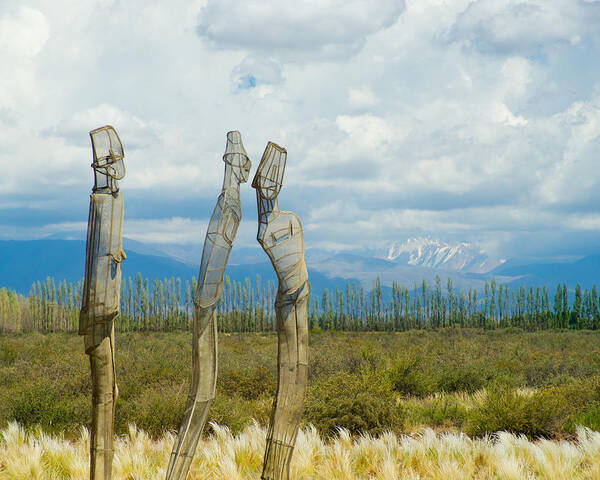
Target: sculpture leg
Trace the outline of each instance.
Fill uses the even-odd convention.
[[[110,335],[105,337],[100,344],[87,350],[90,360],[92,384],[92,422],[90,436],[90,453],[91,457],[90,468],[90,480],[111,480],[113,449],[114,410],[118,391],[116,385],[114,365],[114,326]]]
[[[207,309],[194,309],[194,318],[192,376],[190,389],[183,417],[167,469],[166,480],[182,480],[187,477],[197,445],[208,416],[209,409],[215,396],[217,369],[217,336],[216,313],[214,307]]]
[[[268,432],[263,471],[261,478],[265,480],[280,480],[289,478],[289,468],[294,446],[303,409],[308,375],[308,335],[307,312],[308,296],[304,287],[290,296],[278,296],[276,304],[278,327],[278,383],[276,397],[273,408]]]

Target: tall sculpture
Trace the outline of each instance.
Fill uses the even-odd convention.
[[[192,373],[191,383],[187,403],[167,469],[166,480],[177,480],[186,478],[212,402],[215,396],[217,369],[217,341],[216,304],[222,293],[224,273],[241,218],[241,210],[239,186],[248,180],[251,163],[243,145],[240,133],[235,130],[227,133],[227,144],[223,159],[225,163],[225,173],[222,191],[218,199],[208,226],[201,262],[197,289],[194,298],[194,311]]]
[[[79,334],[84,336],[85,351],[90,360],[92,385],[92,420],[90,442],[90,479],[95,480],[109,480],[111,476],[113,449],[114,408],[118,392],[115,379],[114,356],[114,319],[119,314],[121,273],[121,263],[126,257],[122,247],[122,230],[124,209],[123,198],[117,183],[125,176],[124,155],[123,148],[117,132],[109,125],[90,131],[93,154],[94,186],[91,193],[87,233],[85,275],[79,326]]]
[[[309,297],[308,276],[305,260],[303,233],[299,218],[292,212],[280,211],[277,197],[282,186],[287,154],[285,149],[269,141],[251,185],[256,189],[259,225],[257,239],[268,256],[277,274],[279,285],[275,304],[278,330],[278,386],[269,424],[262,476],[264,480],[289,479],[289,468],[303,407],[307,383],[308,365],[308,335],[307,306]]]

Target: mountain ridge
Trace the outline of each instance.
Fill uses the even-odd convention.
[[[28,294],[34,282],[43,281],[49,276],[57,281],[77,282],[83,280],[85,264],[85,240],[75,240],[43,239],[22,241],[14,240],[0,240],[0,258],[4,259],[0,264],[0,288],[5,287],[11,288],[24,295]],[[146,244],[139,242],[123,242],[130,247],[126,251],[127,257],[122,264],[122,278],[136,277],[138,272],[145,278],[162,280],[166,278],[179,277],[184,281],[198,276],[199,264],[194,266],[177,260],[172,257],[139,253],[136,248],[147,252]],[[233,280],[242,282],[249,277],[254,284],[257,273],[263,281],[277,282],[276,274],[266,257],[262,262],[249,263],[241,265],[228,264],[225,274]],[[309,279],[314,295],[320,295],[325,288],[332,290],[336,287],[343,288],[347,280],[358,281],[352,278],[341,278],[334,276],[327,276],[317,270],[309,269]]]
[[[384,258],[347,252],[327,255],[322,251],[307,251],[307,261],[313,296],[320,296],[324,289],[345,288],[346,282],[360,282],[368,292],[378,276],[383,287],[389,287],[395,282],[411,288],[424,280],[429,284],[434,284],[438,275],[445,286],[449,277],[456,288],[463,289],[474,288],[483,289],[485,282],[495,278],[497,282],[511,287],[544,285],[555,290],[556,285],[566,283],[569,290],[573,290],[578,283],[584,288],[590,288],[594,284],[600,285],[600,255],[590,255],[572,262],[555,263],[531,263],[510,260],[485,273],[436,268],[425,265],[412,265]],[[0,287],[8,287],[27,295],[33,282],[42,281],[49,276],[59,281],[77,282],[83,278],[85,257],[85,240],[42,239],[25,241],[7,240],[0,241]],[[198,275],[199,263],[183,262],[163,252],[152,244],[124,240],[128,258],[123,264],[123,278],[135,277],[139,271],[143,277],[153,279],[179,277],[185,280]],[[258,254],[262,252],[251,249],[234,247],[226,273],[232,280],[243,281],[247,276],[254,282],[257,274],[265,281],[276,281],[275,272],[267,259]],[[237,252],[238,259],[247,261],[237,264],[231,261]],[[193,252],[195,248],[189,247],[188,251]]]
[[[506,259],[494,259],[483,250],[468,242],[447,242],[429,237],[412,237],[403,242],[392,242],[387,249],[386,259],[398,263],[402,264],[435,268],[442,270],[475,273],[487,273],[503,263]]]

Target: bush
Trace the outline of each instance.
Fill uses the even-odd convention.
[[[600,403],[597,403],[588,407],[583,411],[573,415],[569,427],[570,431],[575,431],[575,427],[579,425],[587,427],[595,431],[600,431]]]
[[[256,369],[252,371],[242,371],[234,370],[223,373],[223,375],[217,377],[217,390],[232,396],[238,395],[247,400],[253,400],[265,395],[271,397],[275,395],[276,389],[276,375],[269,371],[264,365],[258,365]]]
[[[467,408],[458,399],[448,395],[443,395],[439,396],[435,395],[418,400],[410,399],[406,401],[407,422],[414,426],[420,426],[425,425],[446,428],[456,427],[461,428],[467,417]]]
[[[37,383],[32,386],[25,386],[8,399],[8,405],[9,417],[26,427],[32,427],[39,424],[45,432],[57,433],[65,430],[74,429],[74,424],[85,424],[89,422],[91,407],[91,400],[80,396],[73,396],[65,395],[50,385],[42,383]]]
[[[182,417],[186,396],[179,394],[173,389],[164,387],[160,389],[141,392],[125,401],[119,397],[116,402],[115,423],[115,434],[126,434],[131,423],[147,432],[152,438],[159,438],[165,430],[177,431]]]
[[[417,357],[409,359],[397,359],[388,372],[388,376],[391,383],[391,388],[395,391],[407,395],[423,396],[431,392],[431,381],[425,375],[421,368],[421,362]]]
[[[233,434],[240,433],[247,426],[252,423],[253,418],[263,425],[267,425],[273,402],[273,398],[265,397],[250,401],[239,397],[231,397],[217,393],[216,397],[209,412],[209,415],[205,431],[210,428],[209,422],[213,422],[220,425],[227,425],[231,430]]]
[[[565,406],[560,397],[552,396],[548,390],[528,395],[516,391],[506,386],[499,386],[490,390],[483,401],[469,412],[467,432],[472,435],[481,435],[493,433],[499,431],[506,431],[516,434],[524,434],[531,438],[542,437],[549,437],[560,428],[560,423],[564,420]]]
[[[578,424],[591,427],[600,425],[600,376],[572,380],[561,385],[541,389],[527,396],[506,386],[492,388],[486,399],[469,412],[468,421],[468,434],[481,435],[501,430],[524,434],[531,438],[574,435]]]
[[[444,368],[440,373],[437,383],[437,391],[452,392],[462,391],[472,393],[483,388],[488,385],[495,375],[491,370],[480,365],[471,365],[466,367],[452,366]]]
[[[353,434],[368,433],[376,435],[388,430],[401,431],[403,424],[403,412],[402,407],[398,405],[388,379],[382,375],[372,371],[365,371],[356,375],[352,375],[342,372],[321,382],[310,389],[305,409],[305,419],[316,427],[322,435],[334,435],[340,426]]]

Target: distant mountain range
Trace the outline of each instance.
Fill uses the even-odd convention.
[[[38,280],[42,281],[47,277],[53,277],[56,281],[65,279],[69,282],[77,282],[83,278],[85,262],[85,242],[80,240],[37,240],[33,241],[0,241],[0,256],[3,260],[0,264],[0,285],[13,288],[22,293],[28,293],[32,283]],[[198,273],[195,268],[165,256],[153,256],[141,254],[131,250],[127,250],[127,258],[123,263],[123,277],[134,276],[139,272],[151,278],[165,278],[173,276],[178,276],[187,279]]]
[[[444,270],[475,273],[487,273],[505,262],[505,259],[495,259],[491,257],[484,251],[466,242],[456,242],[452,243],[444,242],[438,239],[426,238],[411,238],[404,242],[395,242],[391,244],[387,251],[386,259],[401,264],[427,267]]]
[[[337,287],[344,288],[346,282],[361,282],[367,291],[371,289],[374,278],[379,277],[384,287],[390,287],[394,281],[404,286],[412,287],[424,281],[433,285],[439,275],[444,288],[449,277],[455,288],[464,289],[473,288],[482,289],[486,281],[495,278],[496,282],[516,286],[545,285],[552,289],[564,282],[571,291],[578,283],[584,288],[590,288],[594,284],[600,286],[600,255],[593,255],[568,263],[528,263],[512,259],[505,261],[491,258],[486,253],[467,243],[450,244],[433,239],[411,239],[405,242],[391,244],[385,252],[331,253],[307,249],[307,261],[313,294],[318,297],[326,287],[330,291]],[[80,240],[42,239],[29,241],[0,241],[0,287],[5,286],[27,295],[33,282],[52,276],[57,281],[65,279],[69,282],[76,282],[84,276],[85,242]],[[123,278],[136,276],[139,271],[145,279],[178,277],[187,280],[198,274],[202,246],[161,245],[149,244],[123,239],[127,257],[123,265]],[[247,276],[254,283],[258,274],[263,282],[276,280],[275,273],[260,248],[233,248],[226,274],[233,280],[243,282]]]
[[[512,278],[511,284],[517,285],[522,284],[526,286],[539,285],[547,285],[555,288],[557,284],[565,283],[569,289],[573,289],[578,284],[584,288],[591,288],[595,283],[600,289],[600,255],[589,255],[574,262],[527,264],[521,264],[509,261],[493,270],[489,273],[495,276],[507,277]]]
[[[85,242],[81,240],[44,239],[28,241],[0,241],[0,287],[8,287],[26,295],[30,290],[33,282],[42,281],[49,277],[59,281],[65,280],[75,283],[83,278],[85,262]],[[130,240],[124,241],[127,257],[122,266],[122,278],[134,277],[140,272],[143,278],[160,279],[179,277],[184,281],[198,275],[199,264],[185,263],[161,252],[146,244]],[[254,284],[259,274],[263,283],[269,281],[276,282],[276,276],[264,253],[264,260],[260,262],[237,265],[230,262],[225,273],[233,280],[242,282],[248,277]],[[320,295],[324,288],[332,290],[337,286],[341,288],[346,284],[346,278],[330,277],[309,268],[309,275],[312,289],[315,295]]]

